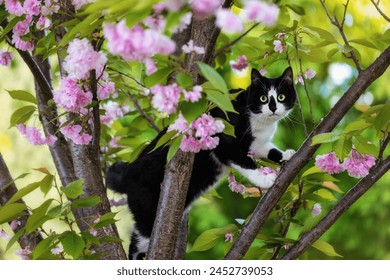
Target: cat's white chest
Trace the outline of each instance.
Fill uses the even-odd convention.
[[[273,137],[277,127],[277,122],[269,122],[258,120],[251,118],[251,125],[252,135],[254,139],[250,147],[250,151],[254,156],[256,158],[267,158],[270,148],[274,147],[271,141]]]

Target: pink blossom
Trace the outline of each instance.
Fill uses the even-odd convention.
[[[12,220],[12,223],[11,221],[10,226],[11,230],[16,231],[21,224],[22,223],[18,220]]]
[[[150,75],[157,71],[157,67],[155,62],[153,62],[155,61],[149,58],[146,58],[144,62],[145,64],[146,70],[146,74],[149,75]]]
[[[95,238],[98,234],[98,233],[96,229],[91,228],[89,231]]]
[[[60,7],[58,3],[58,0],[46,0],[43,2],[45,2],[43,6],[41,8],[41,14],[44,16],[53,15],[51,14],[56,13],[59,11]]]
[[[11,14],[13,15],[20,16],[24,14],[25,12],[25,10],[22,5],[20,1],[18,0],[5,0],[4,2],[6,10]]]
[[[115,136],[117,137],[114,137],[109,141],[108,146],[114,148],[120,148],[121,146],[122,145],[118,144],[118,141],[122,138],[119,136]]]
[[[15,46],[18,49],[24,51],[32,51],[34,50],[34,46],[33,42],[29,41],[24,41],[21,37],[21,36],[17,34],[13,34],[12,38],[12,42]]]
[[[195,46],[193,40],[190,40],[187,44],[182,46],[182,50],[184,53],[188,53],[203,54],[205,53],[205,51],[204,47],[201,47]]]
[[[65,70],[69,75],[69,77],[76,79],[89,79],[89,73],[92,69],[96,70],[97,76],[101,75],[103,71],[105,63],[107,62],[107,58],[102,51],[96,52],[91,44],[85,37],[83,40],[75,39],[70,42],[67,51],[68,55],[65,57],[63,66]]]
[[[197,153],[201,150],[201,146],[200,142],[191,135],[188,136],[184,135],[182,139],[182,141],[180,145],[180,149],[185,152],[190,152]]]
[[[301,75],[297,75],[296,77],[295,84],[299,84],[298,83],[302,85],[304,85],[305,82],[303,76]]]
[[[63,249],[62,246],[57,246],[55,247],[50,250],[52,254],[57,255],[61,253],[62,251],[63,253]]]
[[[131,110],[130,109],[130,108],[126,106],[121,106],[116,102],[112,101],[108,101],[108,102],[102,105],[102,106],[105,111],[105,115],[101,115],[100,118],[101,122],[106,125],[111,125],[114,121],[115,120],[122,117]]]
[[[271,26],[275,24],[278,18],[279,14],[279,9],[277,5],[273,4],[266,3],[262,1],[253,0],[249,0],[245,2],[245,8],[247,20],[251,22],[256,21],[261,23],[267,26]]]
[[[341,172],[345,170],[342,164],[340,164],[339,160],[334,152],[330,152],[332,153],[321,155],[317,155],[315,159],[315,165],[320,169],[330,174],[336,174]]]
[[[10,65],[13,58],[13,53],[3,50],[0,50],[0,65],[7,66],[9,66]]]
[[[192,12],[187,12],[189,13],[186,13],[181,17],[180,22],[177,26],[171,29],[171,32],[174,33],[181,32],[183,31],[190,25],[192,17]]]
[[[6,240],[10,240],[11,238],[9,234],[2,229],[1,231],[0,229],[0,238],[5,238]]]
[[[275,47],[274,46],[274,50],[275,52],[279,52],[281,53],[285,51],[285,48],[283,44],[280,40],[274,40],[273,43]]]
[[[51,25],[51,20],[48,18],[44,16],[40,16],[36,24],[37,29],[41,30],[44,29],[42,30],[47,30]]]
[[[315,217],[321,214],[322,210],[321,204],[319,203],[315,203],[312,209],[311,214],[314,218]]]
[[[115,85],[113,82],[104,80],[98,82],[97,93],[97,98],[100,100],[104,100],[108,98],[110,94],[114,93],[115,91]]]
[[[311,69],[307,69],[305,73],[305,78],[310,80],[311,79],[315,77],[316,73],[315,71]]]
[[[216,120],[211,116],[207,114],[203,114],[202,116],[197,119],[191,124],[191,128],[195,130],[195,136],[202,138],[205,137],[209,136],[222,132],[224,128],[224,123],[220,120]]]
[[[376,161],[375,157],[374,157],[370,155],[364,155],[353,149],[352,149],[349,155],[349,158],[345,158],[343,163],[343,167],[347,170],[349,176],[357,178],[362,178],[368,175],[369,173],[369,169],[373,166],[375,165],[375,161]]]
[[[165,10],[173,12],[176,12],[180,10],[183,6],[185,1],[183,0],[164,0],[166,1],[162,1],[153,6],[153,8],[156,13],[160,13],[164,11]]]
[[[265,67],[265,65],[263,65],[259,72],[261,72],[259,73],[263,76],[266,75],[267,71]]]
[[[180,133],[185,134],[183,133],[187,133],[189,126],[187,121],[181,113],[180,113],[178,117],[175,122],[168,127],[168,131],[176,130]]]
[[[195,17],[199,19],[204,19],[210,16],[215,14],[217,11],[222,5],[223,0],[191,0],[190,3],[191,6]]]
[[[79,10],[89,3],[96,1],[94,0],[72,0],[72,3],[76,10]]]
[[[245,69],[249,66],[249,64],[245,55],[242,55],[237,57],[237,61],[230,61],[230,65],[232,69],[239,71],[241,71]]]
[[[116,25],[108,24],[104,25],[103,30],[108,42],[108,48],[111,53],[119,55],[124,59],[130,61],[138,61],[142,62],[147,58],[149,58],[155,54],[159,54],[168,55],[175,51],[176,45],[173,41],[158,31],[151,29],[144,30],[139,24],[130,29],[127,27],[126,22],[123,20]]]
[[[83,111],[84,107],[88,105],[92,102],[93,97],[91,91],[84,91],[73,78],[63,78],[61,81],[60,89],[54,92],[54,101],[63,108],[66,112],[75,112],[75,113]]]
[[[57,138],[56,136],[52,135],[46,136],[48,137],[43,137],[41,133],[37,128],[33,127],[28,127],[24,124],[17,124],[16,127],[21,134],[25,137],[26,137],[29,142],[33,145],[47,145],[51,146],[52,145],[56,142]]]
[[[229,242],[232,243],[233,241],[234,234],[232,233],[226,233],[225,236],[225,242]]]
[[[250,150],[249,150],[247,154],[248,157],[254,159],[256,155],[256,153],[254,151]]]
[[[26,249],[19,249],[15,251],[15,254],[19,256],[21,256],[22,260],[28,260],[30,259],[29,254],[33,253],[32,252],[29,247],[24,248]]]
[[[13,28],[13,33],[19,36],[21,36],[25,35],[30,31],[29,29],[33,19],[31,15],[26,15],[26,17],[23,21],[19,21]]]
[[[229,34],[234,33],[239,33],[244,31],[244,25],[240,17],[236,15],[229,9],[219,9],[216,14],[216,26],[220,28],[224,32]]]
[[[228,177],[228,181],[230,190],[233,192],[237,193],[244,194],[246,189],[244,185],[236,181],[236,179],[235,177],[231,172]]]
[[[82,129],[81,125],[77,125],[70,123],[60,129],[61,133],[66,137],[72,140],[75,144],[80,145],[85,145],[89,144],[92,139],[92,136],[86,133],[81,133]]]
[[[159,15],[152,15],[143,20],[144,25],[159,32],[161,32],[164,30],[166,22],[163,16]]]
[[[152,102],[153,107],[157,109],[160,113],[161,112],[165,113],[169,115],[174,113],[175,112],[176,112],[179,100],[180,94],[182,90],[177,84],[173,84],[165,86],[161,85],[157,85],[151,88],[151,91],[153,95]]]
[[[215,137],[208,136],[200,138],[199,142],[202,150],[211,150],[217,147],[219,143],[219,137]]]
[[[186,101],[196,102],[201,98],[202,86],[198,86],[200,85],[192,87],[194,88],[190,91],[183,90],[184,97]]]
[[[25,0],[23,7],[25,11],[26,14],[30,15],[34,15],[36,16],[40,14],[40,1],[36,0]]]
[[[277,171],[270,167],[261,167],[258,169],[260,173],[261,174],[265,176],[272,174],[273,174],[277,175]]]

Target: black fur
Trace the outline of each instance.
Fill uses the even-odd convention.
[[[276,112],[276,98],[269,98],[269,102],[260,102],[260,95],[267,95],[271,87],[287,96],[283,105],[288,111],[293,107],[296,94],[293,85],[291,68],[287,68],[281,77],[272,79],[262,77],[257,70],[252,70],[252,82],[248,89],[240,94],[233,102],[234,107],[238,114],[228,112],[228,120],[235,128],[235,137],[222,134],[218,135],[220,140],[219,145],[213,150],[201,151],[195,155],[195,159],[185,206],[187,207],[204,192],[208,190],[219,178],[222,173],[223,167],[235,165],[249,171],[257,168],[252,158],[247,155],[256,136],[252,134],[251,119],[252,114],[257,115],[262,113],[264,106],[268,106],[271,112]],[[139,248],[142,241],[150,238],[157,208],[161,183],[163,178],[168,148],[164,147],[151,152],[160,137],[159,135],[140,155],[136,161],[130,164],[119,162],[110,167],[106,175],[107,185],[114,191],[127,194],[129,207],[135,220],[135,228],[132,238],[129,255],[131,259],[143,258],[146,250]],[[281,162],[283,158],[283,153],[274,147],[265,153],[268,158],[277,162]],[[216,107],[209,113],[214,117],[227,119],[225,113]]]

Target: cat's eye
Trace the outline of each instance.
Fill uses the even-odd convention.
[[[268,97],[264,95],[263,94],[260,98],[260,100],[262,103],[266,103],[268,101]]]
[[[283,94],[279,94],[277,97],[277,98],[279,102],[283,102],[286,98],[287,97]]]

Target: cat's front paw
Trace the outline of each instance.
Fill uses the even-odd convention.
[[[275,181],[277,177],[278,176],[274,173],[270,174],[264,176],[263,174],[262,182],[259,185],[259,187],[263,189],[267,189],[271,188],[274,184]]]
[[[296,152],[296,151],[292,149],[289,149],[285,151],[284,153],[283,151],[282,158],[281,162],[282,161],[287,161],[291,159],[292,157]]]

